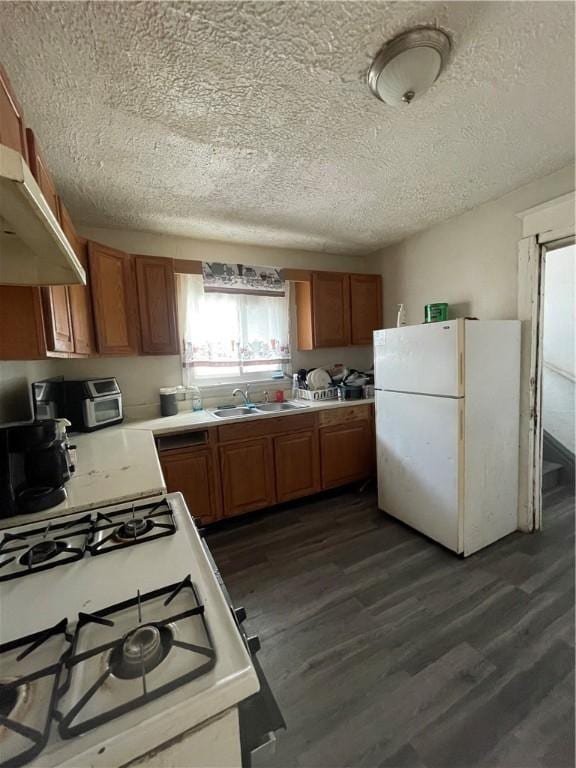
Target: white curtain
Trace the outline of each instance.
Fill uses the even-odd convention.
[[[289,305],[287,296],[274,297],[257,295],[204,292],[202,277],[194,275],[177,275],[182,364],[185,372],[185,380],[238,375],[278,370],[290,361],[289,338]]]

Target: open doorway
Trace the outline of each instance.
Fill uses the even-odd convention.
[[[541,475],[543,522],[546,526],[546,509],[557,502],[558,498],[572,494],[574,489],[575,419],[575,392],[576,384],[575,361],[575,282],[576,248],[574,241],[563,241],[551,242],[545,246],[542,265],[543,271],[542,343],[541,360],[542,385],[541,394],[542,460]]]

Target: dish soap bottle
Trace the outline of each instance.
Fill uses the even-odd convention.
[[[406,312],[404,304],[399,304],[398,307],[397,323],[397,327],[407,326],[406,317]]]
[[[194,411],[198,411],[202,410],[202,403],[201,394],[199,388],[195,385],[191,385],[187,387],[188,395],[191,400],[192,410]]]

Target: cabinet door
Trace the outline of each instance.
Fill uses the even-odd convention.
[[[90,289],[88,285],[84,286],[68,286],[68,292],[75,353],[83,355],[92,354],[95,349]],[[59,207],[61,227],[76,255],[87,273],[87,280],[89,280],[86,251],[86,242],[78,236],[68,212],[59,198]]]
[[[27,150],[23,115],[14,94],[5,71],[0,64],[0,143],[10,148],[15,150],[27,158]]]
[[[49,288],[42,288],[42,296],[46,334],[48,352],[65,353],[74,352],[74,341],[68,288],[64,286],[53,286]]]
[[[321,462],[322,470],[322,488],[327,489],[369,477],[373,471],[374,465],[374,447],[371,424],[367,420],[320,429]]]
[[[74,352],[74,343],[68,290],[67,286],[53,286],[42,290],[42,297],[47,346],[49,352],[65,353]],[[30,168],[48,205],[58,220],[59,218],[59,208],[57,192],[32,129],[27,129],[26,133]]]
[[[58,198],[55,186],[53,182],[33,131],[27,127],[26,134],[28,153],[28,160],[31,172],[37,182],[39,187],[45,198],[48,205],[57,219],[59,215],[58,206]]]
[[[94,315],[95,331],[98,351],[104,355],[128,356],[138,354],[138,336],[135,297],[135,283],[131,258],[128,254],[94,242],[89,242],[88,246],[90,281]]]
[[[145,354],[160,355],[178,355],[179,349],[177,334],[175,299],[175,285],[172,259],[141,256],[134,256],[135,261],[142,350]]]
[[[350,286],[348,274],[324,272],[313,272],[312,277],[312,311],[313,339],[315,347],[346,346],[350,344]]]
[[[267,507],[275,503],[272,450],[271,438],[260,438],[220,446],[220,456],[224,511],[226,517]]]
[[[219,516],[218,482],[211,449],[197,449],[192,451],[170,454],[160,454],[160,459],[166,485],[169,492],[179,491],[183,494],[190,512],[194,517],[200,518],[203,523],[209,523],[215,521]]]
[[[0,287],[0,360],[30,360],[46,357],[46,343],[43,322],[41,296],[40,289],[35,287],[6,285]]]
[[[316,431],[306,431],[279,436],[274,439],[275,470],[277,501],[281,502],[306,496],[318,492],[320,488],[320,469],[318,435]]]
[[[350,279],[351,329],[351,340],[354,345],[373,345],[373,331],[382,328],[382,287],[380,275],[361,275],[351,274]]]

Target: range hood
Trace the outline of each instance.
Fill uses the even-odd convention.
[[[63,285],[86,284],[86,276],[83,268],[43,195],[24,159],[17,151],[0,144],[0,285]]]

